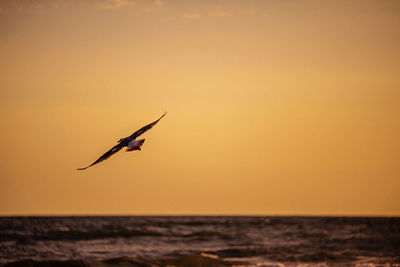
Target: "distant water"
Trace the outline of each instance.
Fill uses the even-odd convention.
[[[142,217],[0,217],[0,265],[7,266],[164,266],[168,265],[183,266],[228,266],[232,265],[275,266],[400,266],[400,218],[332,217],[204,217],[171,216]]]

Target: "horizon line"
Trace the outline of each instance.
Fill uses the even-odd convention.
[[[0,214],[0,218],[13,217],[372,217],[400,217],[400,214]]]

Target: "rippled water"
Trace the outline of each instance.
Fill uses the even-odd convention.
[[[139,258],[143,266],[152,266],[163,265],[162,259],[175,259],[176,265],[187,266],[207,266],[213,264],[231,265],[288,266],[400,266],[400,218],[322,217],[179,217],[174,216],[158,217],[131,217],[0,217],[0,265],[14,262],[34,264],[45,261],[64,262],[72,260],[117,265],[122,265],[122,261],[128,264],[123,266],[136,266]]]

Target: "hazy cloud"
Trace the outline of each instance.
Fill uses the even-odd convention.
[[[3,0],[1,1],[0,2],[0,11],[9,12],[7,11],[15,12],[13,11],[22,12],[32,12],[40,10],[47,8],[58,8],[60,4],[60,1],[49,2],[41,1],[17,1],[19,0],[11,1]]]
[[[164,1],[162,0],[155,0],[154,3],[156,6],[162,6],[164,3]]]
[[[228,12],[222,11],[218,11],[220,12],[210,12],[209,15],[211,16],[220,17],[231,16],[232,14]]]
[[[253,9],[245,9],[247,10],[242,10],[238,11],[238,13],[248,15],[252,15],[256,14],[256,11]]]
[[[196,13],[189,13],[185,14],[182,16],[186,19],[200,19],[202,16],[200,14]]]
[[[132,7],[136,5],[137,4],[133,1],[129,0],[107,0],[101,2],[96,5],[98,8],[105,9],[114,9],[124,7]]]

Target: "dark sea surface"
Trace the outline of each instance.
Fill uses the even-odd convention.
[[[176,216],[129,216],[119,217],[107,216],[105,217],[0,217],[0,265],[5,266],[224,266],[392,266],[400,266],[400,218],[378,217],[282,217]]]

